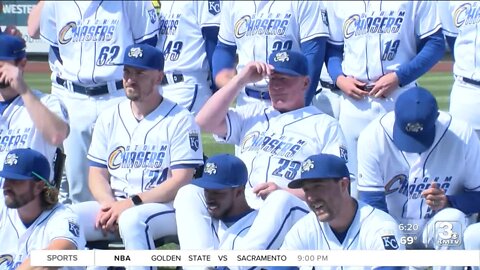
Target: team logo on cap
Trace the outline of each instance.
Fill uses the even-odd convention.
[[[4,164],[12,166],[13,165],[17,164],[18,160],[18,156],[15,154],[8,154],[4,162]]]
[[[280,52],[276,54],[274,60],[276,62],[284,62],[289,61],[289,56],[287,52]]]
[[[137,47],[135,48],[131,48],[128,54],[129,58],[130,57],[136,58],[143,57],[143,50],[141,48]]]
[[[302,172],[305,172],[309,171],[314,168],[314,163],[311,159],[307,159],[307,160],[303,162],[302,167]]]
[[[409,132],[417,133],[423,131],[423,125],[417,122],[415,123],[408,123],[405,128],[406,131]]]
[[[216,170],[217,168],[216,164],[212,163],[206,163],[204,170],[204,173],[207,173],[211,175],[214,174],[216,174],[217,170]]]

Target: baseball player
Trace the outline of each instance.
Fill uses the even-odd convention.
[[[445,46],[440,23],[436,13],[436,6],[433,1],[338,1],[327,4],[327,10],[330,34],[327,49],[327,63],[328,71],[337,87],[341,89],[344,97],[341,101],[339,121],[347,140],[347,145],[350,155],[349,170],[353,175],[357,175],[357,140],[362,129],[375,118],[393,109],[396,98],[405,90],[415,85],[415,80],[426,72],[443,57]],[[357,197],[356,187],[358,182],[352,181],[352,196]]]
[[[310,67],[309,71],[310,83],[308,91],[305,91],[305,104],[309,105],[315,93],[324,57],[326,40],[328,36],[326,14],[322,1],[225,1],[222,5],[220,28],[218,37],[219,41],[213,56],[213,76],[218,87],[223,87],[234,76],[236,72],[240,72],[250,61],[259,61],[268,62],[268,58],[271,53],[282,50],[302,51],[307,58]],[[237,98],[237,106],[255,102],[263,102],[266,106],[270,105],[270,98],[266,79],[246,85]],[[238,53],[238,64],[235,68],[235,58]]]
[[[239,146],[239,156],[247,166],[249,177],[245,191],[246,199],[251,208],[260,210],[246,237],[236,241],[236,249],[278,249],[288,228],[308,212],[302,193],[287,188],[288,183],[299,176],[301,162],[307,157],[315,153],[329,153],[347,158],[343,135],[337,121],[312,106],[305,106],[304,94],[307,90],[309,84],[307,59],[302,53],[289,50],[283,50],[270,54],[269,64],[262,62],[251,62],[225,86],[216,92],[207,102],[198,114],[196,119],[203,131],[213,133],[217,140]],[[177,224],[179,232],[187,232],[179,237],[181,249],[205,249],[213,247],[214,235],[203,233],[209,231],[210,222],[204,218],[208,215],[202,206],[198,189],[194,189],[189,185],[180,190],[175,201],[175,207],[177,211]],[[246,84],[253,83],[268,77],[269,81],[269,93],[271,97],[271,106],[265,107],[263,103],[256,103],[229,109],[229,105]],[[193,237],[202,239],[192,243]],[[187,224],[197,224],[194,228]],[[200,246],[195,243],[204,244]]]
[[[359,198],[368,203],[391,214],[405,228],[404,232],[416,237],[414,248],[421,246],[438,249],[463,249],[461,234],[470,221],[468,215],[480,212],[480,180],[477,176],[480,172],[480,146],[479,139],[467,123],[456,119],[446,112],[438,111],[437,102],[431,93],[424,88],[414,87],[401,94],[396,101],[395,109],[369,124],[360,135],[358,147],[359,175]]]
[[[158,89],[163,76],[163,55],[160,50],[147,44],[135,44],[126,48],[124,59],[124,88],[128,99],[102,113],[96,123],[88,156],[90,161],[89,186],[96,200],[72,205],[73,209],[78,213],[85,228],[87,241],[118,238],[115,233],[119,233],[127,250],[144,250],[155,249],[153,240],[168,235],[173,235],[177,233],[172,202],[178,189],[191,181],[196,166],[203,164],[203,155],[199,127],[195,124],[193,115],[184,108],[161,96]],[[148,266],[139,269],[150,269]]]
[[[122,67],[114,64],[120,62],[127,46],[133,43],[147,43],[156,46],[158,38],[158,17],[154,7],[150,1],[46,1],[41,14],[40,31],[41,38],[49,43],[57,61],[52,76],[52,93],[63,100],[69,111],[72,123],[70,134],[64,144],[65,152],[67,156],[65,166],[69,189],[69,201],[74,203],[93,199],[87,185],[87,178],[88,166],[86,157],[88,148],[90,144],[93,126],[100,112],[124,99],[124,93],[122,83]]]
[[[31,251],[43,249],[56,250],[70,250],[74,249],[83,250],[85,241],[76,216],[71,210],[58,203],[58,191],[55,187],[53,181],[49,181],[50,177],[50,161],[39,152],[28,148],[20,148],[9,151],[3,163],[3,168],[0,172],[0,176],[6,179],[0,197],[0,239],[1,243],[0,248],[0,269],[31,269],[29,256]]]
[[[18,37],[4,34],[0,36],[0,110],[1,114],[0,121],[0,164],[2,164],[6,154],[11,150],[18,148],[31,148],[40,152],[52,161],[57,147],[67,136],[69,132],[68,115],[64,105],[57,97],[50,95],[46,95],[37,90],[31,90],[24,80],[23,73],[27,63],[26,56],[26,46],[24,40]]]
[[[302,188],[311,212],[295,224],[288,233],[280,249],[285,250],[397,250],[406,248],[400,242],[401,233],[397,222],[388,214],[351,197],[349,192],[350,180],[350,174],[344,160],[336,156],[327,154],[310,155],[301,165],[301,178],[292,181],[288,184],[289,188],[297,189]],[[365,266],[367,267],[342,267],[342,269],[376,269],[376,267]],[[306,269],[337,269],[337,267],[300,267]],[[402,267],[381,267],[381,269],[402,269]],[[275,267],[275,269],[286,269],[295,267]]]
[[[480,8],[480,3],[477,1],[437,1],[438,9],[442,23],[443,32],[445,35],[455,57],[454,70],[455,79],[450,96],[450,106],[449,110],[452,115],[470,123],[479,137],[480,135],[480,114],[478,109],[480,97],[480,65],[477,63],[480,58],[478,51],[477,40],[480,33],[479,26],[479,20],[475,18],[475,14]]]
[[[229,154],[219,154],[206,159],[202,177],[193,180],[192,184],[203,190],[204,196],[202,196],[203,203],[211,219],[211,229],[216,237],[214,240],[214,249],[235,250],[237,241],[247,234],[258,212],[252,209],[247,203],[245,197],[245,186],[248,180],[248,173],[247,168],[243,161],[237,157]],[[192,242],[199,239],[191,239]],[[177,215],[179,210],[177,209]],[[178,222],[184,222],[179,220]]]
[[[220,20],[220,0],[211,0],[209,1],[161,1],[160,35],[165,41],[162,47],[165,57],[165,74],[162,82],[163,96],[183,106],[192,112],[196,114],[206,101],[211,95],[211,82],[210,78],[213,52],[217,43],[217,39]]]

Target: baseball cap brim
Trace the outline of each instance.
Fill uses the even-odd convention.
[[[290,69],[282,68],[274,68],[274,73],[287,74],[285,75],[296,76],[305,76],[301,74]]]
[[[239,187],[239,185],[231,186],[233,185],[228,185],[216,182],[209,179],[209,177],[200,177],[202,178],[198,178],[191,181],[192,184],[205,189],[212,189],[219,190],[223,189],[234,188]]]
[[[435,125],[429,128],[425,128],[423,131],[415,133],[415,135],[410,134],[405,132],[403,128],[395,121],[393,128],[393,141],[399,150],[411,153],[421,153],[427,150],[433,143],[435,136]]]
[[[0,177],[2,177],[6,179],[17,180],[30,180],[34,177],[26,176],[20,174],[9,172],[4,172],[0,171]]]

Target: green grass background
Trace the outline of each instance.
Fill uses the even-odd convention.
[[[448,110],[449,95],[453,82],[453,77],[451,73],[441,72],[435,72],[433,73],[428,73],[419,79],[419,84],[433,92],[438,102],[441,109]],[[219,144],[214,141],[211,135],[207,134],[202,134],[204,150],[207,156],[219,153],[233,153],[233,146],[224,144]],[[43,91],[48,92],[50,88],[50,78],[48,73],[30,73],[25,75],[27,81],[31,88],[35,88]]]

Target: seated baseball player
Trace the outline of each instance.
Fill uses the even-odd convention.
[[[0,195],[0,269],[32,269],[30,262],[30,251],[45,249],[52,250],[84,250],[85,241],[80,229],[75,213],[58,202],[58,190],[50,179],[50,163],[44,155],[37,151],[27,148],[20,148],[9,151],[3,163],[3,168],[0,172],[0,177],[5,178],[3,189]]]
[[[367,126],[360,136],[358,144],[359,183],[360,199],[391,214],[404,229],[404,233],[414,236],[417,241],[406,248],[463,249],[462,234],[469,222],[469,215],[480,211],[480,148],[479,139],[467,123],[456,119],[446,112],[439,111],[436,99],[428,90],[420,87],[413,87],[401,94],[396,102],[394,111],[382,116]]]
[[[347,158],[343,135],[337,121],[333,118],[323,113],[314,106],[306,106],[304,97],[309,85],[307,60],[302,53],[293,51],[279,51],[270,55],[269,63],[259,62],[251,62],[225,86],[218,90],[206,103],[195,118],[203,131],[213,133],[218,141],[233,144],[239,146],[238,157],[242,159],[246,165],[249,173],[249,178],[245,191],[246,199],[250,207],[259,211],[247,235],[243,238],[236,241],[236,249],[252,250],[259,249],[279,249],[287,230],[299,219],[308,213],[308,208],[304,201],[304,196],[302,190],[292,190],[287,187],[288,183],[299,176],[301,162],[307,157],[316,153],[328,153]],[[204,217],[208,215],[199,195],[204,192],[193,184],[180,189],[175,201],[180,245],[182,249],[206,249],[214,247],[215,237],[210,229],[210,221]],[[269,79],[270,107],[260,102],[234,108],[228,108],[231,103],[246,84],[256,82],[264,78]],[[192,243],[192,238],[202,238]],[[193,229],[189,224],[196,224]]]
[[[388,214],[351,197],[349,189],[350,185],[350,174],[344,160],[336,156],[328,154],[311,155],[301,164],[301,178],[292,181],[288,184],[288,188],[303,190],[311,212],[296,223],[287,234],[280,249],[285,250],[391,250],[406,249],[400,242],[401,235],[397,222]],[[401,267],[348,267],[343,266],[342,269],[401,269]],[[275,267],[272,269],[294,269],[297,267]],[[336,269],[339,267],[320,267],[320,269]],[[311,265],[304,269],[312,269]]]
[[[186,109],[162,97],[159,88],[163,75],[163,53],[148,44],[135,44],[126,48],[123,64],[124,68],[123,82],[126,95],[128,99],[102,112],[96,123],[88,155],[90,163],[89,180],[89,187],[96,200],[77,204],[72,206],[79,215],[84,226],[87,241],[122,238],[126,250],[144,250],[155,249],[154,239],[169,235],[176,235],[177,231],[172,203],[178,189],[191,181],[196,166],[203,164],[203,152],[200,137],[200,130],[193,117]]]
[[[211,226],[215,231],[216,238],[214,248],[221,249],[234,250],[236,239],[244,237],[250,227],[258,212],[250,208],[245,199],[245,186],[248,180],[248,173],[247,168],[243,161],[237,157],[229,154],[218,154],[207,159],[203,171],[203,177],[192,180],[192,184],[201,188],[204,190],[204,195],[205,207],[211,218]],[[193,242],[199,239],[192,239]]]

